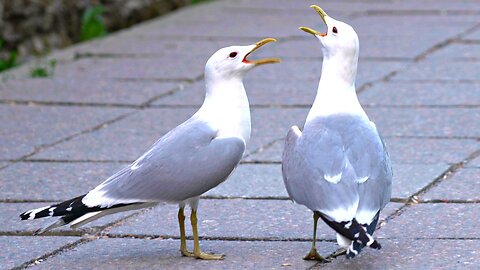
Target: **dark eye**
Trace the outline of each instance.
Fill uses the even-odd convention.
[[[332,30],[333,33],[337,34],[338,32],[337,28],[334,26]]]
[[[237,52],[231,52],[229,56],[231,58],[233,58],[237,56]]]

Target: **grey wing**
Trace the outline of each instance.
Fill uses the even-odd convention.
[[[88,193],[82,202],[89,206],[94,205],[109,206],[120,203],[128,203],[157,201],[178,202],[193,197],[198,196],[221,183],[226,179],[238,164],[245,150],[245,142],[240,138],[223,138],[215,137],[216,131],[210,128],[205,123],[192,121],[184,123],[167,134],[154,144],[150,150],[137,160]]]
[[[341,141],[339,137],[322,128],[314,128],[315,132],[304,132],[303,134],[296,132],[293,127],[287,136],[282,163],[282,169],[285,186],[290,196],[295,202],[305,205],[313,211],[319,211],[335,220],[342,221],[351,219],[354,215],[358,202],[358,195],[356,191],[355,185],[348,181],[340,181],[341,177],[346,178],[352,172],[348,171],[343,172],[343,157],[341,147]]]
[[[363,215],[363,219],[373,219],[375,215],[388,201],[391,191],[391,176],[389,176],[389,160],[376,130],[369,124],[353,119],[342,120],[338,118],[333,122],[328,121],[313,123],[296,139],[294,144],[288,143],[288,135],[284,153],[283,166],[284,181],[290,196],[297,202],[305,205],[315,211],[319,211],[328,216],[333,220],[339,222],[351,220],[359,214]],[[372,217],[370,213],[375,210]]]
[[[368,177],[363,183],[359,184],[358,190],[360,198],[358,209],[356,215],[356,220],[361,224],[370,224],[380,210],[381,211],[390,200],[391,196],[392,180],[393,175],[392,171],[390,158],[386,146],[374,124],[372,123],[373,127],[372,131],[367,138],[367,147],[363,147],[360,149],[352,149],[358,153],[364,153],[366,148],[370,152],[364,155],[370,159],[368,162],[358,162],[353,164],[356,171],[362,172],[364,177]]]

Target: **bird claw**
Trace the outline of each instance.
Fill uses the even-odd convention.
[[[330,260],[324,258],[320,255],[319,254],[315,248],[312,248],[308,254],[302,259],[307,260],[313,260],[323,262],[330,262]]]
[[[223,260],[225,255],[221,254],[213,254],[201,252],[200,253],[194,254],[194,256],[196,259],[209,260]]]
[[[181,251],[182,256],[187,257],[195,257],[194,253],[189,251],[185,249],[186,250],[181,249],[180,251]]]

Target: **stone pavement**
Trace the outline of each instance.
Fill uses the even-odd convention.
[[[26,75],[33,64],[24,65],[4,75],[0,84],[0,247],[2,254],[0,269],[16,268],[53,269],[242,269],[297,269],[318,268],[341,269],[434,269],[480,268],[480,234],[477,224],[480,219],[480,6],[477,0],[377,1],[332,0],[315,1],[332,16],[352,24],[360,37],[361,51],[357,85],[360,100],[385,137],[394,165],[393,199],[382,214],[381,229],[376,233],[384,248],[379,251],[367,249],[353,261],[340,257],[326,265],[301,260],[310,247],[312,228],[311,214],[303,207],[289,202],[281,177],[280,164],[284,136],[292,124],[302,125],[314,97],[321,69],[321,54],[318,43],[310,36],[298,30],[298,26],[322,27],[322,21],[308,6],[314,2],[283,0],[233,0],[212,2],[183,9],[166,16],[111,35],[103,39],[77,45],[50,55],[48,59],[57,59],[58,65],[53,78],[33,79]],[[225,261],[203,261],[180,257],[175,205],[167,205],[141,211],[113,215],[76,230],[65,227],[42,236],[31,236],[34,230],[49,221],[20,222],[18,214],[23,211],[82,194],[137,157],[160,136],[189,117],[201,104],[204,93],[202,74],[205,62],[214,51],[223,46],[249,44],[266,37],[275,37],[280,41],[255,52],[256,56],[279,56],[284,63],[261,67],[251,72],[244,80],[252,108],[252,140],[248,155],[229,180],[203,196],[199,210],[201,243],[205,251],[226,253]],[[318,246],[321,254],[328,255],[336,250],[335,234],[323,223],[319,225]]]

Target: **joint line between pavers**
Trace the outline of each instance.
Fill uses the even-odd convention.
[[[435,179],[416,193],[409,197],[409,201],[403,205],[393,213],[387,217],[386,217],[384,221],[379,223],[377,226],[377,230],[380,230],[384,225],[403,213],[412,205],[418,204],[420,202],[419,197],[425,194],[431,189],[447,179],[451,178],[467,164],[480,155],[480,149],[471,154],[463,160],[450,166],[448,169]]]
[[[82,244],[84,244],[96,240],[94,239],[85,238],[81,239],[76,241],[76,242],[65,245],[51,252],[45,254],[41,256],[37,257],[18,266],[11,269],[11,270],[15,270],[26,269],[39,264],[42,263],[50,258],[62,253],[65,252],[69,251],[73,249]]]

